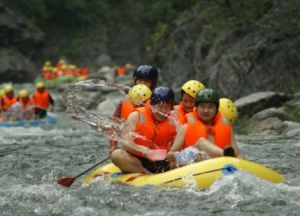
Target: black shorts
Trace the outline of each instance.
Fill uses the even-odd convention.
[[[45,109],[41,109],[37,107],[35,107],[35,114],[36,118],[44,118],[47,114],[47,110]]]
[[[169,170],[170,170],[170,165],[169,161],[165,160],[160,161],[156,161],[154,162],[144,158],[141,158],[137,157],[137,158],[141,163],[143,167],[152,173],[160,173],[165,172]]]

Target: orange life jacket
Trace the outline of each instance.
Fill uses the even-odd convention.
[[[85,68],[81,68],[80,71],[80,75],[85,76],[87,76],[89,73],[89,71],[87,67],[83,67]]]
[[[29,106],[34,104],[34,102],[32,98],[28,98],[30,99],[26,102],[22,99],[20,97],[19,101],[21,104],[23,109],[25,109]]]
[[[121,106],[121,114],[120,118],[123,119],[127,119],[127,117],[128,117],[130,113],[134,112],[136,110],[132,103],[128,100],[130,99],[124,99],[123,101],[122,99]]]
[[[145,146],[151,149],[165,149],[169,150],[175,138],[176,134],[176,127],[174,121],[170,118],[168,118],[162,122],[156,123],[155,125],[151,110],[149,103],[145,107],[137,108],[139,115],[139,121],[137,125],[135,131],[142,137],[136,137],[134,140],[135,143],[139,145]]]
[[[0,97],[0,113],[2,111],[3,107],[3,99],[4,98]]]
[[[116,70],[118,75],[120,76],[124,76],[126,71],[126,68],[121,66],[119,67],[117,67]]]
[[[41,93],[36,90],[35,91],[33,97],[34,102],[35,106],[36,107],[44,109],[47,109],[49,107],[50,101],[49,93],[47,89],[45,89],[43,93]]]
[[[187,113],[185,111],[182,103],[178,104],[180,105],[176,105],[175,104],[174,109],[172,112],[172,116],[176,118],[181,124],[185,124],[187,122],[186,115]]]
[[[221,113],[218,113],[213,121],[213,125],[211,126],[206,126],[198,117],[197,112],[193,111],[192,113],[187,114],[187,127],[183,149],[188,147],[191,146],[195,145],[199,138],[203,137],[206,138],[208,137],[208,133],[212,135],[214,139],[214,144],[223,149],[229,145],[230,146],[232,133],[231,132],[231,127],[225,118],[222,117]]]
[[[17,99],[14,95],[11,99],[5,95],[3,97],[3,102],[4,102],[3,106],[6,110],[10,108],[15,102],[16,104]]]

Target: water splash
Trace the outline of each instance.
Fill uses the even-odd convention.
[[[70,86],[70,88],[65,91],[63,95],[67,109],[67,111],[73,119],[80,121],[90,126],[98,131],[99,135],[103,136],[109,139],[124,143],[128,140],[132,140],[134,138],[139,138],[146,139],[145,137],[133,132],[129,132],[127,128],[128,128],[125,120],[120,119],[112,117],[103,116],[93,112],[86,109],[87,100],[82,97],[80,97],[84,92],[93,90],[114,89],[118,90],[121,94],[125,95],[127,90],[131,88],[125,85],[117,84],[103,80],[93,79],[95,80],[88,80],[80,81]]]

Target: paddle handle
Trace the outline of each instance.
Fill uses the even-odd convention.
[[[74,178],[77,178],[83,175],[96,167],[100,165],[106,161],[110,159],[110,157],[108,157],[95,164],[91,167],[84,171],[76,175]]]

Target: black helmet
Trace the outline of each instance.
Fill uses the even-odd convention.
[[[174,99],[175,99],[173,90],[171,88],[167,87],[158,87],[153,90],[150,100],[152,106],[153,105],[158,104],[160,102],[164,102],[174,104]]]
[[[158,72],[156,68],[152,66],[148,65],[141,65],[134,70],[133,74],[133,78],[136,79],[147,79],[152,81],[153,82],[153,86],[151,87],[155,87],[157,82]]]
[[[212,89],[204,89],[200,91],[199,91],[195,98],[196,105],[200,104],[198,103],[207,102],[216,104],[217,107],[219,107],[219,96],[217,92]]]

